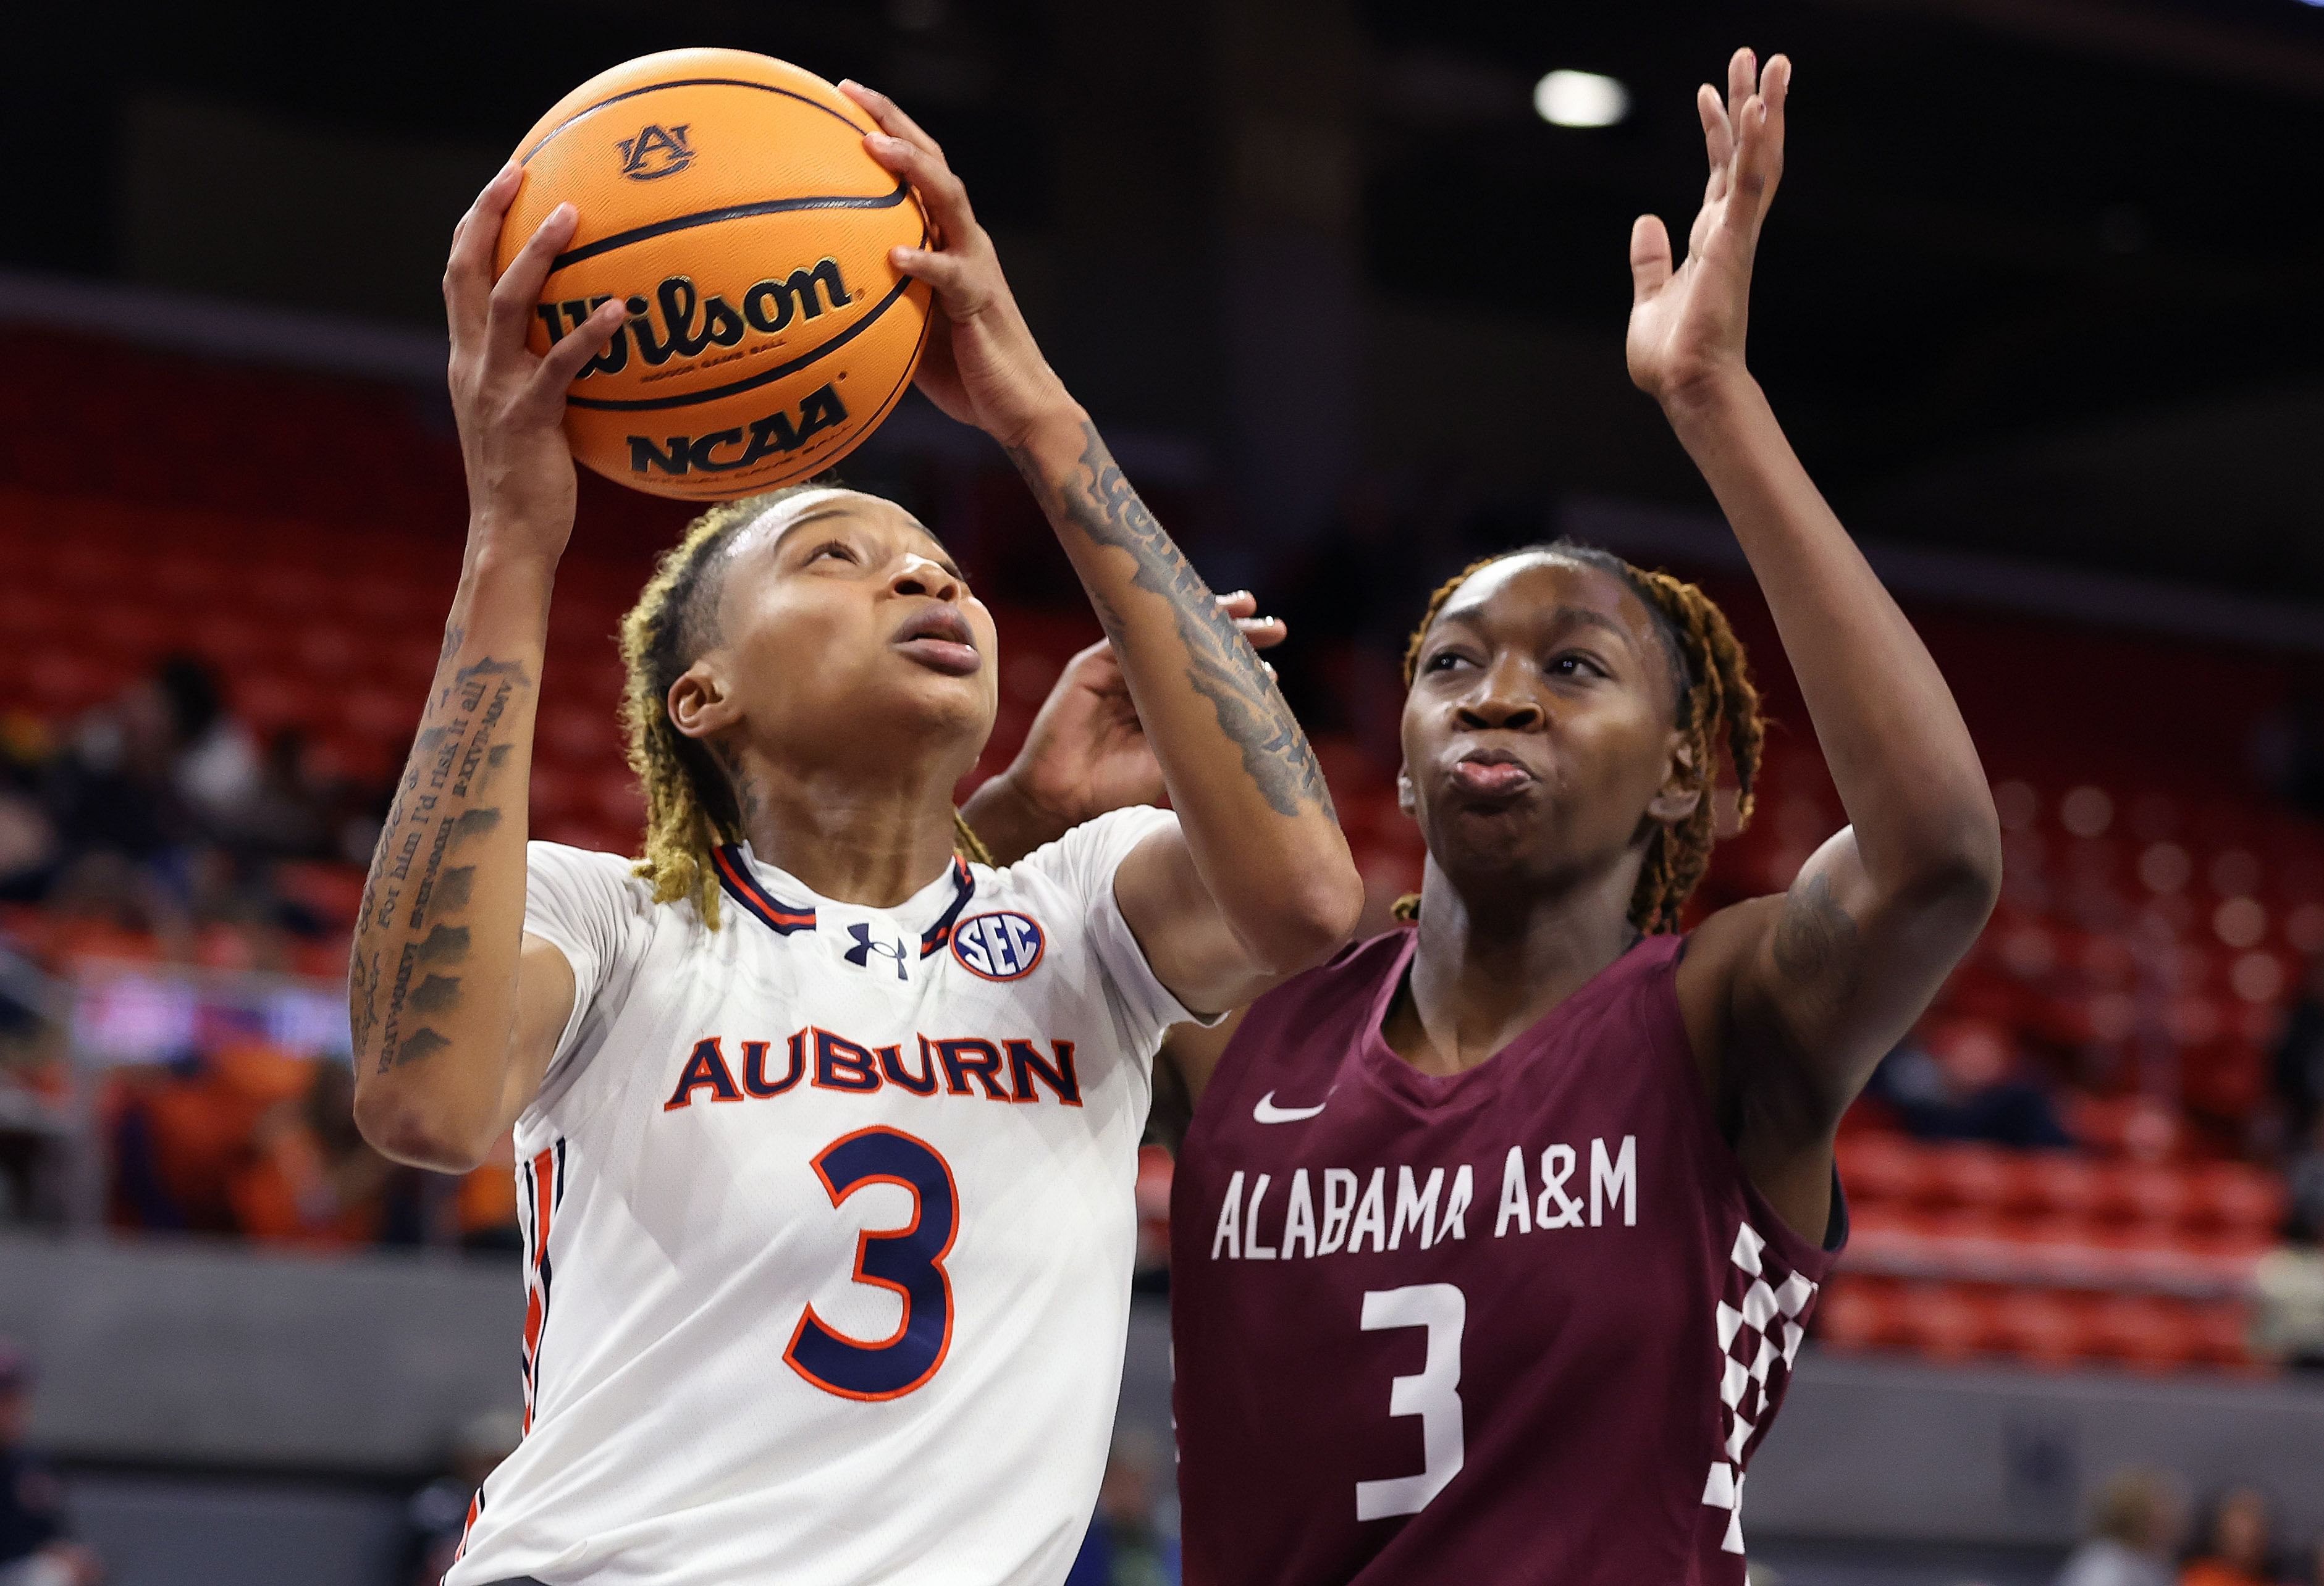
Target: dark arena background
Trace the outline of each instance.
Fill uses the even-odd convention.
[[[2292,0],[1857,0],[1600,5],[1352,0],[702,0],[695,5],[127,6],[96,4],[12,14],[0,257],[0,1460],[33,1451],[60,1475],[78,1547],[67,1565],[0,1557],[0,1581],[154,1586],[412,1586],[515,1430],[522,1296],[508,1161],[453,1180],[386,1164],[349,1123],[346,957],[363,873],[434,666],[466,520],[438,288],[451,225],[543,107],[621,59],[687,43],[752,49],[883,88],[919,116],[966,179],[1043,346],[1207,578],[1290,622],[1280,678],[1321,753],[1381,927],[1422,853],[1394,798],[1401,643],[1434,584],[1479,553],[1567,532],[1703,582],[1736,617],[1776,719],[1757,821],[1718,848],[1704,902],[1778,889],[1843,817],[1762,602],[1693,468],[1623,367],[1628,222],[1652,209],[1683,233],[1703,182],[1692,92],[1742,42],[1795,61],[1791,152],[1757,269],[1750,360],[1803,458],[1941,662],[1976,737],[2006,834],[2005,895],[1980,942],[1842,1129],[1854,1234],[1748,1493],[1754,1578],[1800,1586],[2033,1586],[2098,1528],[2150,1535],[2156,1581],[2225,1545],[2243,1562],[2201,1581],[2324,1583],[2324,11]],[[917,511],[991,593],[1004,645],[997,768],[1094,620],[1038,511],[997,447],[911,398],[842,471]],[[614,623],[688,512],[588,475],[554,606],[530,801],[535,836],[632,853],[643,808],[619,752]],[[1142,1265],[1114,1457],[1098,1513],[1120,1583],[1176,1578],[1167,1345],[1167,1155],[1147,1148]]]

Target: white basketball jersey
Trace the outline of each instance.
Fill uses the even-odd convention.
[[[883,910],[823,899],[739,847],[718,852],[723,928],[705,930],[689,905],[655,906],[623,859],[533,843],[525,927],[564,951],[579,983],[576,1008],[540,1094],[515,1129],[526,1234],[525,1439],[481,1491],[450,1586],[530,1575],[552,1586],[1057,1582],[1067,1573],[1094,1504],[1116,1404],[1130,1299],[1138,1145],[1150,1101],[1150,1059],[1167,1024],[1191,1017],[1155,979],[1114,900],[1113,877],[1123,856],[1175,816],[1141,808],[1111,813],[1001,871],[960,862],[904,905]]]

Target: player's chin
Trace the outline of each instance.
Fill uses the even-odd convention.
[[[966,675],[907,663],[884,680],[882,702],[864,701],[866,719],[884,715],[920,733],[949,738],[973,735],[980,745],[991,734],[997,714],[997,693],[991,669],[986,666]]]
[[[1473,868],[1480,871],[1505,871],[1513,866],[1528,869],[1535,852],[1554,845],[1555,816],[1545,789],[1536,784],[1516,798],[1478,798],[1444,792],[1431,801],[1423,824],[1430,850],[1446,868]]]

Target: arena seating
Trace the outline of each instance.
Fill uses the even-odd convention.
[[[2324,834],[2251,789],[2244,746],[2286,686],[2287,663],[2258,654],[2173,641],[2169,677],[2137,670],[2151,643],[2131,635],[2059,634],[2032,618],[1915,611],[1977,731],[2006,828],[2008,886],[1991,926],[1930,1016],[1997,1032],[2013,1058],[2061,1097],[2078,1152],[1914,1141],[1874,1102],[1850,1118],[1840,1157],[1856,1217],[1853,1246],[1821,1315],[1821,1337],[1836,1347],[2161,1369],[2245,1364],[2237,1296],[2282,1214],[2280,1182],[2243,1160],[2264,1087],[2264,1053],[2324,936]],[[459,564],[460,480],[451,440],[413,399],[353,383],[263,374],[107,347],[92,374],[86,346],[34,337],[25,352],[55,377],[11,387],[86,396],[89,421],[52,430],[20,412],[0,433],[0,708],[62,727],[176,650],[202,655],[226,678],[231,707],[261,736],[300,728],[337,775],[375,784],[395,773],[417,721]],[[621,754],[614,626],[680,513],[592,484],[584,535],[560,571],[536,742],[531,816],[536,836],[625,852],[633,845],[642,807]],[[1714,586],[1755,650],[1776,718],[1756,820],[1720,851],[1699,908],[1782,886],[1842,818],[1759,601],[1730,578]],[[1388,772],[1352,742],[1318,743],[1368,881],[1384,898],[1417,882],[1420,842],[1395,805]],[[997,613],[1005,648],[1001,722],[979,773],[1006,762],[1065,659],[1097,632],[1084,612],[1022,607]],[[15,908],[0,926],[51,957],[156,955],[157,944]],[[281,883],[323,919],[350,921],[362,881],[352,865],[289,866]],[[171,418],[116,455],[36,438],[111,433],[106,401],[124,391]],[[1141,1175],[1140,1205],[1154,1240],[1167,1228],[1167,1161]],[[228,929],[179,951],[220,967],[244,962]],[[308,973],[343,973],[345,945],[334,938],[300,950]],[[289,460],[320,449],[334,460],[329,485],[273,484],[315,477]]]

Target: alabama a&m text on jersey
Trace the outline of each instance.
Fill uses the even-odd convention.
[[[1187,1586],[1743,1586],[1743,1471],[1781,1400],[1831,1254],[1784,1225],[1741,1171],[1702,1092],[1674,987],[1683,937],[1648,936],[1483,1064],[1451,1077],[1425,1074],[1397,1056],[1379,1033],[1411,959],[1416,933],[1400,930],[1358,945],[1256,1000],[1205,1090],[1176,1164],[1172,1199],[1172,1311]],[[1845,1229],[1836,1192],[1829,1247]]]
[[[1113,899],[1116,867],[1168,813],[1118,810],[1001,871],[961,862],[900,907],[880,909],[821,899],[740,846],[718,851],[723,928],[704,930],[689,906],[658,906],[616,856],[531,844],[526,928],[563,950],[579,982],[576,1008],[539,1096],[516,1126],[521,1200],[526,1216],[525,1439],[483,1487],[450,1586],[531,1575],[553,1585],[730,1586],[736,1581],[1038,1583],[1063,1580],[1093,1506],[1117,1398],[1134,1245],[1136,1154],[1150,1097],[1150,1058],[1167,1024],[1191,1017],[1154,977]]]

